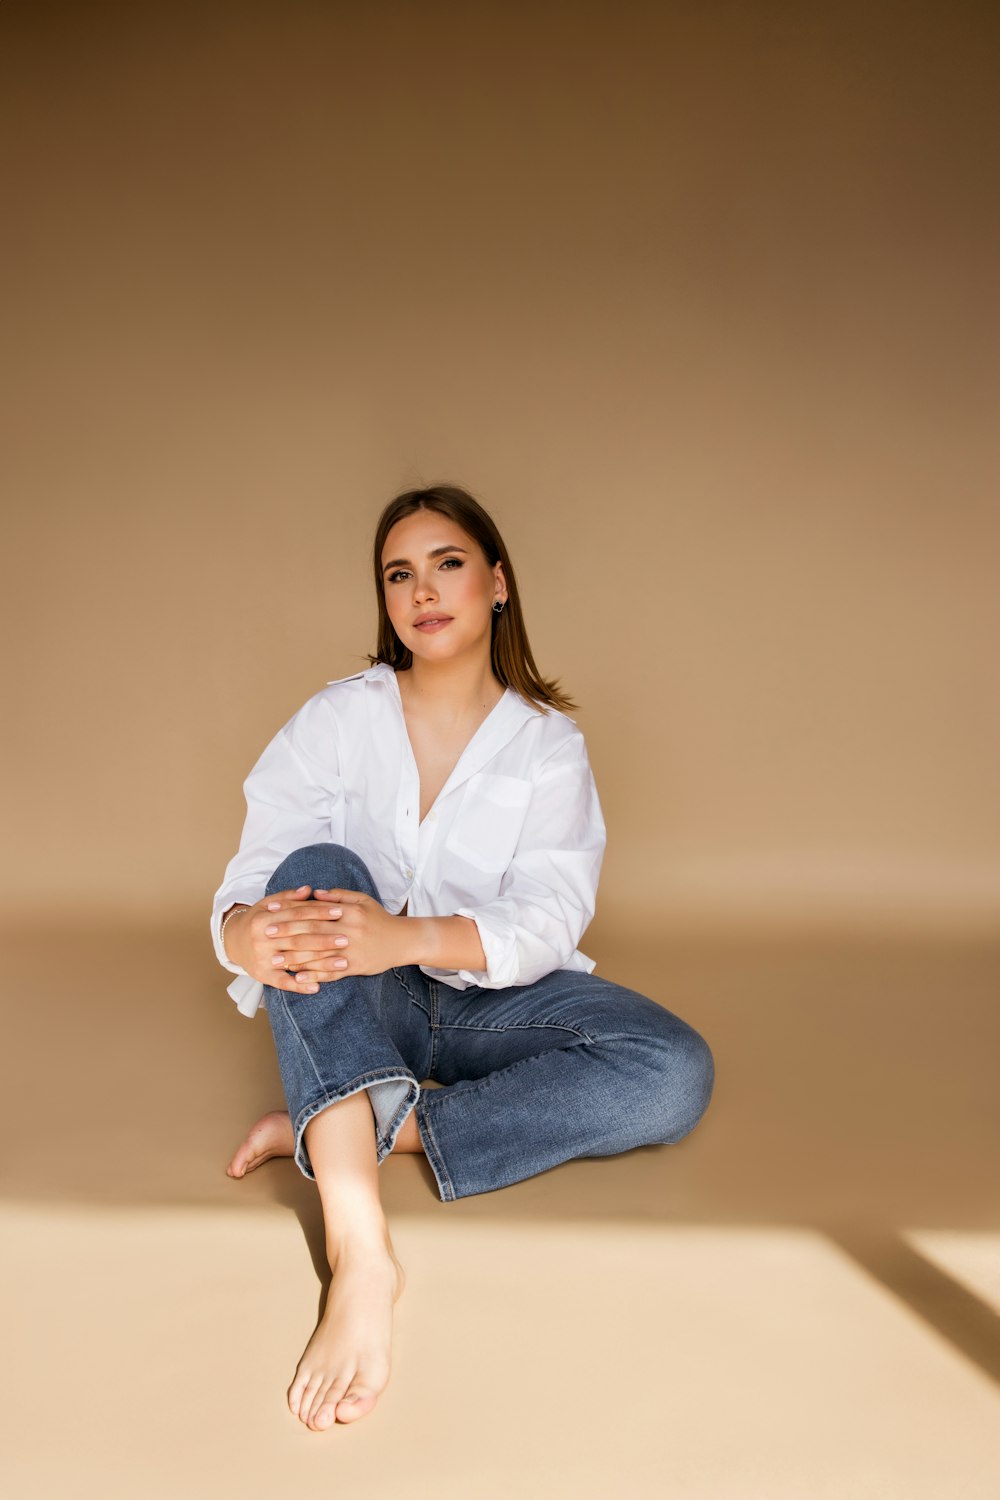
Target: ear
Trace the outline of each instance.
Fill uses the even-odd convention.
[[[496,582],[500,585],[500,589],[495,596],[495,600],[500,599],[506,600],[507,596],[506,582],[503,571],[503,563],[498,561],[494,568],[494,574]]]

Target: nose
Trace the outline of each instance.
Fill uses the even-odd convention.
[[[413,596],[415,601],[425,602],[428,598],[432,598],[436,597],[432,580],[419,581],[414,584],[414,589]]]

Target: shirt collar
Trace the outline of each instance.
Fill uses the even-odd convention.
[[[534,704],[509,686],[490,714],[476,732],[462,754],[440,793],[452,789],[486,766],[499,750],[511,740],[526,721],[535,717],[542,717],[542,711]],[[333,680],[326,685],[333,685],[337,682],[365,679],[384,682],[400,703],[398,684],[395,680],[395,670],[388,663],[378,662],[364,671],[347,678]]]
[[[542,712],[534,703],[522,697],[515,689],[507,687],[505,697],[497,706],[498,710],[505,711],[503,715],[505,720],[513,707],[514,712],[513,717],[519,720],[531,717],[542,717]],[[395,669],[387,663],[380,662],[358,675],[371,680],[384,680],[393,679],[393,684],[398,694],[398,686],[395,682]],[[498,711],[498,717],[502,716]]]
[[[531,717],[542,717],[542,712],[535,703],[521,696],[515,689],[507,687],[504,698],[495,706],[494,715],[490,716],[491,727],[496,720],[510,727],[510,733],[522,722]],[[362,679],[387,682],[398,695],[398,685],[395,680],[395,670],[389,663],[379,662],[351,677],[333,680],[326,685],[333,685],[337,682]]]

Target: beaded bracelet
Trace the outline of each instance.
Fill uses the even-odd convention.
[[[236,905],[226,915],[223,919],[220,928],[220,940],[224,946],[224,936],[226,925],[234,915],[250,909],[248,906]]]

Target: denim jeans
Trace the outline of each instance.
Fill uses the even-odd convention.
[[[706,1109],[714,1086],[714,1062],[708,1045],[692,1027],[649,998],[590,973],[559,969],[530,985],[454,990],[413,965],[326,982],[312,995],[296,995],[267,984],[264,997],[295,1137],[295,1160],[305,1177],[316,1180],[303,1137],[306,1124],[324,1108],[366,1088],[374,1111],[377,1163],[383,1162],[411,1109],[443,1202],[499,1189],[577,1157],[608,1156],[650,1143],[676,1143],[692,1130]],[[336,843],[318,843],[295,850],[275,869],[266,893],[300,887],[362,890],[380,899],[365,863],[352,850]],[[443,1086],[421,1091],[420,1081],[427,1078]]]

